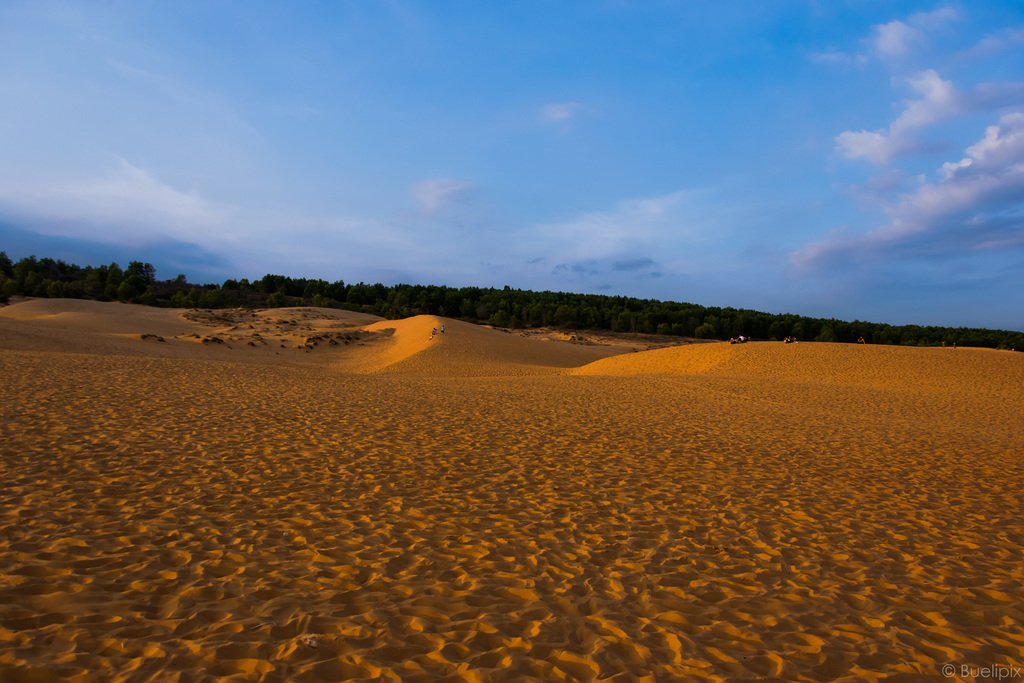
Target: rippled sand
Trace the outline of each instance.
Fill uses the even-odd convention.
[[[318,309],[192,314],[90,302],[30,301],[0,309],[0,681],[311,681],[366,680],[720,681],[943,680],[942,666],[1024,666],[1024,419],[1024,356],[1010,352],[814,344],[705,344],[623,354],[624,348],[541,340],[429,317],[394,322]]]

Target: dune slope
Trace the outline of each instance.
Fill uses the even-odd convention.
[[[367,332],[391,335],[388,340],[365,350],[358,349],[335,360],[332,367],[339,371],[359,373],[382,373],[415,376],[508,376],[532,374],[551,374],[562,368],[577,367],[622,351],[608,347],[582,346],[557,341],[532,339],[455,320],[424,315],[404,320],[379,322],[364,328]]]
[[[575,347],[446,322],[445,338],[428,339],[436,320],[379,321],[308,318],[277,311],[262,338],[299,339],[302,345],[221,348],[192,342],[189,357],[105,354],[99,336],[82,336],[78,353],[1,347],[9,318],[0,317],[0,676],[5,681],[552,681],[898,681],[943,680],[942,666],[1018,666],[1024,652],[1024,503],[1021,356],[1009,352],[818,345],[714,345],[638,353],[590,362]],[[236,320],[215,329],[248,340],[250,322]]]

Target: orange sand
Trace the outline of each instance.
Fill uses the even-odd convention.
[[[191,313],[89,302],[30,300],[0,309],[0,681],[314,681],[367,680],[720,681],[943,680],[941,666],[1024,666],[1024,419],[1024,356],[1008,352],[814,344],[704,344],[622,354],[625,346],[585,345],[508,333],[426,316],[395,322],[325,308]]]

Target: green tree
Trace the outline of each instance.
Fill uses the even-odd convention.
[[[636,332],[636,318],[627,307],[615,318],[614,331],[623,332]]]
[[[171,307],[178,308],[189,308],[191,305],[188,294],[184,289],[178,289],[172,295],[170,303]]]
[[[83,285],[83,290],[87,295],[94,296],[98,296],[103,293],[105,284],[103,279],[106,271],[105,267],[102,267],[102,270],[99,268],[88,269]]]
[[[819,334],[815,337],[815,341],[822,342],[829,342],[833,343],[837,341],[837,337],[831,325],[824,325]]]
[[[338,306],[338,302],[332,298],[318,293],[312,297],[312,304],[314,307],[337,308]]]
[[[124,272],[116,262],[114,262],[108,267],[107,274],[105,281],[105,285],[114,285],[115,288],[121,285],[124,279]]]
[[[694,337],[701,339],[712,339],[716,337],[717,332],[714,325],[709,323],[703,323],[695,329]]]
[[[26,281],[29,275],[36,272],[38,264],[38,258],[34,255],[20,259],[14,265],[12,269],[12,276],[18,283],[22,289],[22,293],[29,295],[31,293],[24,289]]]
[[[32,271],[25,276],[24,282],[21,288],[23,295],[30,296],[42,297],[46,296],[46,292],[47,282],[38,272]]]
[[[348,289],[347,298],[347,303],[359,306],[373,303],[373,294],[371,289],[361,281],[360,283],[353,285]]]
[[[266,304],[268,308],[272,308],[285,307],[289,305],[288,299],[283,292],[278,291],[271,294],[267,297]]]
[[[50,281],[46,291],[48,298],[64,298],[66,295],[66,287],[64,283],[58,280],[56,281]]]
[[[221,289],[208,289],[203,291],[199,298],[198,303],[198,308],[216,309],[233,307],[237,305],[237,298]]]
[[[116,298],[123,302],[131,301],[145,290],[137,278],[133,277],[123,280],[116,290]]]
[[[556,309],[553,317],[555,323],[559,326],[566,327],[575,323],[575,311],[570,306],[562,304]]]
[[[124,274],[126,278],[136,277],[142,284],[147,285],[151,284],[156,281],[154,266],[150,263],[145,263],[137,261],[131,261]]]
[[[779,341],[788,336],[789,336],[789,326],[781,320],[776,320],[771,323],[768,330],[768,336],[770,341]]]

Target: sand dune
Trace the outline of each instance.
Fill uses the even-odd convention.
[[[975,384],[985,390],[1008,391],[1022,380],[1020,356],[996,350],[965,348],[958,349],[816,343],[790,344],[756,342],[738,345],[726,344],[689,345],[609,358],[575,370],[573,374],[614,376],[695,375],[731,376],[771,381],[778,380],[878,387],[890,387],[895,383],[950,391]]]
[[[501,332],[464,322],[430,316],[417,316],[410,319],[398,321],[383,321],[366,327],[366,331],[392,335],[387,341],[366,352],[347,355],[337,361],[335,368],[350,372],[383,372],[415,376],[505,376],[531,374],[551,374],[562,368],[576,367],[623,351],[617,347],[603,346],[580,346],[559,341],[526,338],[507,332]],[[447,332],[440,332],[443,325]]]
[[[1023,357],[1008,352],[809,344],[711,344],[641,352],[525,337],[425,316],[397,322],[326,309],[186,313],[82,302],[22,302],[0,311],[0,681],[321,681],[354,680],[722,681],[943,680],[942,667],[1020,666],[1024,661],[1022,566],[1024,562]]]

